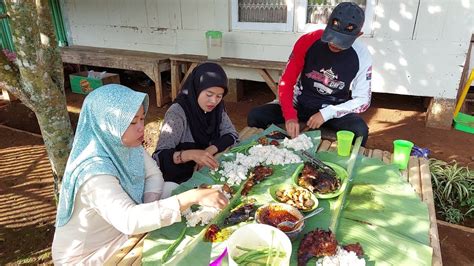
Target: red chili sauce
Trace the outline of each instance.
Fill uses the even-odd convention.
[[[260,222],[266,224],[270,225],[275,227],[282,222],[287,221],[295,222],[299,219],[286,210],[282,209],[270,208],[265,208],[261,210],[260,215]],[[280,227],[279,229],[286,232],[294,230],[292,229],[294,228],[287,227]]]

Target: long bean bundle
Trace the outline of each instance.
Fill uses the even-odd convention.
[[[245,252],[240,255],[234,258],[234,261],[239,265],[278,265],[277,263],[279,258],[285,258],[286,252],[279,249],[280,248],[269,247],[254,249],[250,249],[239,246],[235,247]]]

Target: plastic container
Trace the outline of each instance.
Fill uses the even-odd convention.
[[[469,133],[474,134],[474,116],[473,116],[459,112],[457,116],[455,117],[454,118],[454,128],[460,131],[468,132]]]
[[[292,249],[292,245],[290,239],[281,231],[269,225],[263,224],[247,224],[238,229],[231,235],[227,241],[227,247],[229,263],[230,266],[238,265],[234,259],[245,252],[237,248],[237,246],[252,250],[260,248],[270,248],[273,240],[273,247],[285,252],[286,255],[276,260],[270,265],[289,265]]]
[[[213,60],[220,59],[222,54],[222,32],[218,31],[207,31],[205,35],[206,36],[207,48],[208,59]]]
[[[393,163],[398,165],[400,170],[403,170],[407,168],[408,162],[410,158],[410,154],[412,149],[414,145],[412,142],[405,140],[396,140],[392,143],[394,144],[394,149],[392,163]]]
[[[336,133],[337,137],[337,151],[339,156],[349,156],[351,151],[352,143],[355,134],[351,131],[341,130]]]

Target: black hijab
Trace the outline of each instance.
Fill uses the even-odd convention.
[[[181,91],[175,100],[184,110],[194,140],[199,148],[205,148],[209,146],[211,141],[218,139],[220,136],[220,125],[222,118],[222,114],[224,110],[224,102],[223,100],[210,112],[205,113],[200,107],[198,103],[198,97],[202,91],[211,87],[220,87],[224,89],[224,97],[228,91],[228,79],[222,67],[214,63],[203,63],[196,67],[188,77],[184,83]]]

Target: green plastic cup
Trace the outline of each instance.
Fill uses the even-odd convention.
[[[339,156],[349,156],[351,151],[352,143],[353,139],[355,135],[352,131],[341,130],[336,133],[337,137],[337,151]]]
[[[412,149],[414,145],[415,144],[411,142],[406,140],[399,140],[401,139],[393,141],[394,146],[394,150],[392,159],[392,163],[396,164],[398,165],[400,170],[403,170],[407,168],[408,162],[410,158],[410,154]]]

